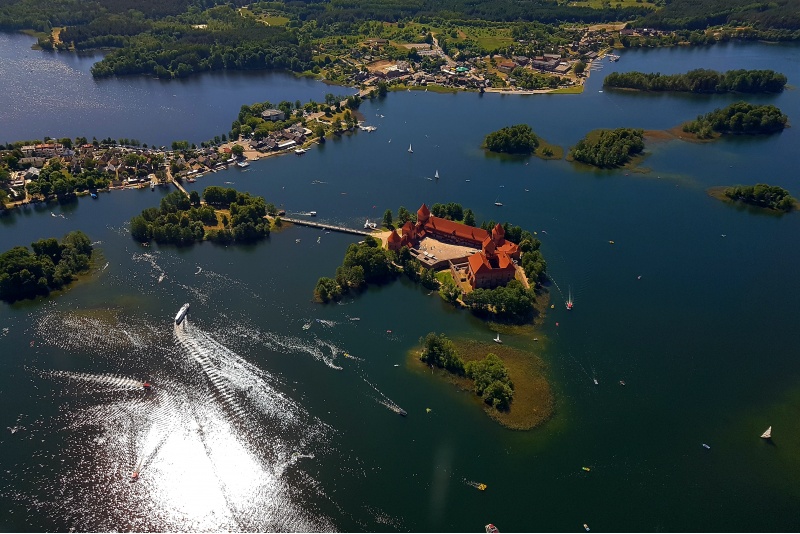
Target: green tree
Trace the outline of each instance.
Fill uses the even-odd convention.
[[[393,221],[392,212],[389,208],[384,212],[383,219],[383,226],[387,227],[388,228],[393,228]]]
[[[242,157],[244,152],[244,148],[243,146],[238,144],[234,144],[231,148],[231,152],[235,157],[240,158]]]

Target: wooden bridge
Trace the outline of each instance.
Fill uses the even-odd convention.
[[[371,232],[333,225],[306,220],[283,217],[281,217],[281,220],[287,222],[299,225],[329,230],[339,232],[360,235],[366,236],[371,234]]]

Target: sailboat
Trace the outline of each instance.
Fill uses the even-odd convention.
[[[771,426],[759,437],[766,439],[771,439],[772,426],[771,428]]]
[[[435,173],[435,174],[434,178],[438,180],[439,178],[438,168]]]
[[[501,344],[503,343],[500,337],[499,332],[496,337],[492,340],[496,343]]]
[[[411,143],[410,144],[408,150],[409,153],[413,153],[413,151]]]
[[[572,298],[571,292],[571,288],[570,287],[568,295],[568,299],[566,302],[566,307],[569,311],[570,310],[573,308],[574,304]]]
[[[504,205],[500,202],[499,201],[499,195],[498,197],[494,203],[495,206],[502,206]]]

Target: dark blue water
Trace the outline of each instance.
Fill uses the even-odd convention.
[[[323,101],[326,94],[347,95],[354,93],[352,89],[325,85],[315,80],[268,72],[208,73],[187,79],[167,81],[144,77],[94,79],[90,72],[91,66],[102,58],[96,54],[77,55],[70,53],[36,51],[29,49],[36,39],[22,34],[0,34],[0,94],[4,95],[0,113],[0,142],[51,137],[126,138],[157,146],[181,140],[199,143],[229,132],[242,104],[269,101],[275,104],[285,100],[292,102]]]
[[[555,418],[531,432],[508,432],[486,417],[469,396],[407,364],[408,351],[429,331],[489,340],[488,327],[404,281],[377,288],[339,305],[321,306],[310,301],[316,278],[332,275],[352,237],[297,227],[274,233],[267,242],[251,247],[140,248],[127,237],[125,221],[168,191],[124,191],[2,218],[0,250],[79,227],[88,233],[103,255],[96,276],[49,300],[0,307],[3,400],[7,407],[0,428],[25,427],[1,435],[5,529],[276,530],[472,531],[491,521],[503,531],[574,531],[587,522],[594,531],[788,531],[796,528],[800,478],[799,383],[796,270],[800,224],[797,213],[779,217],[731,207],[705,195],[709,186],[766,181],[800,195],[791,155],[799,144],[796,127],[766,138],[740,138],[699,145],[677,141],[648,145],[647,173],[584,170],[564,161],[488,159],[479,146],[486,132],[524,121],[549,142],[569,146],[595,127],[628,126],[662,130],[739,98],[734,96],[655,95],[601,92],[603,75],[613,69],[676,72],[697,68],[775,68],[796,84],[800,76],[797,48],[763,45],[635,51],[591,74],[584,95],[513,96],[403,92],[361,106],[365,119],[379,130],[336,138],[304,155],[272,158],[199,179],[194,188],[231,183],[295,212],[316,210],[321,221],[357,226],[389,209],[455,201],[475,210],[478,219],[508,220],[538,233],[553,281],[550,309],[537,344],[508,335],[505,342],[543,357],[557,398]],[[800,100],[795,89],[747,100],[774,103],[797,122]],[[146,400],[128,381],[145,376],[156,382],[158,395]],[[193,303],[186,330],[173,331],[172,316],[184,301]],[[141,481],[131,485],[126,478],[139,461],[143,464]],[[392,401],[410,413],[404,420],[385,407]],[[771,424],[775,438],[770,444],[757,437]],[[563,307],[569,287],[576,303],[572,312]],[[468,486],[468,480],[489,484],[485,493]]]

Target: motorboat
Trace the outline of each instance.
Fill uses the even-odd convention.
[[[295,154],[297,155],[301,155],[307,152],[306,151],[306,150],[302,148],[299,148],[295,150]]]
[[[146,381],[142,383],[142,386],[144,390],[149,391],[152,389],[152,385],[147,381]]]
[[[188,312],[190,305],[189,303],[185,303],[181,308],[177,314],[175,318],[175,323],[176,325],[180,325],[183,321],[185,317]]]
[[[315,211],[310,211],[309,214],[311,216],[316,216],[317,214],[317,212]]]
[[[489,523],[489,524],[485,525],[485,532],[488,534],[495,534],[499,533],[499,531],[497,527],[493,524]]]
[[[250,162],[246,160],[244,160],[237,163],[237,165],[241,168],[245,168],[249,166],[250,164]]]
[[[408,150],[409,153],[413,153],[413,151],[411,143],[410,144]]]
[[[499,332],[496,337],[492,340],[496,343],[501,344],[503,343],[500,337]]]

